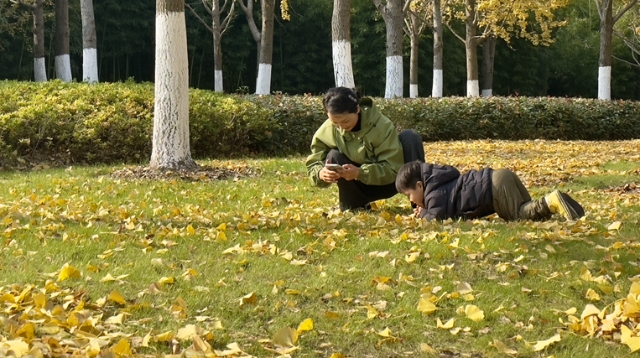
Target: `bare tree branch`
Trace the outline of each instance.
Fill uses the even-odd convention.
[[[34,9],[35,11],[35,5],[25,3],[21,0],[10,0],[10,2],[11,2],[25,8],[33,11]]]
[[[402,10],[405,15],[407,14],[407,10],[408,11],[411,4],[414,0],[406,0],[406,1],[403,6],[403,10]]]
[[[628,5],[617,14],[613,16],[613,22],[614,24],[629,10],[635,5],[637,4],[638,0],[632,0]],[[612,0],[608,0],[610,1]]]
[[[380,0],[373,0],[375,6],[381,14],[385,20],[386,22],[387,14],[387,8],[384,4],[383,6]]]
[[[595,4],[596,4],[597,10],[600,20],[602,20],[604,19],[603,8],[607,8],[606,7],[604,3],[602,7],[601,8],[599,0],[594,0]],[[607,0],[602,0],[605,1],[609,1]]]
[[[640,62],[638,62],[638,60],[635,56],[635,54],[632,50],[632,55],[636,63],[633,63],[617,57],[617,56],[612,55],[613,58],[617,60],[627,64],[631,66],[640,68]]]
[[[233,18],[235,18],[235,4],[236,2],[232,0],[231,5],[231,7],[224,20],[222,21],[221,26],[222,29],[221,34],[224,34],[230,27],[230,23]],[[225,8],[227,4],[226,5],[226,1],[223,7],[224,8]]]
[[[245,14],[250,30],[255,41],[257,42],[261,41],[261,33],[258,29],[253,18],[253,0],[247,0],[247,5],[244,4],[244,0],[237,0],[239,3]]]
[[[453,30],[449,23],[445,23],[445,24],[449,29],[458,39],[464,43],[467,41],[461,37],[457,32]]]
[[[201,0],[202,3],[204,7],[209,14],[209,15],[213,17],[214,15],[212,6],[209,6],[209,4],[207,0]],[[218,0],[214,0],[212,1],[216,1]]]
[[[189,8],[195,17],[212,33],[213,33],[213,28],[209,25],[208,25],[206,21],[200,17],[194,9],[189,4],[185,2],[185,7]]]

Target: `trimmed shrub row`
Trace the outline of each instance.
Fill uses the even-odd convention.
[[[0,159],[8,160],[14,156],[31,157],[66,156],[69,161],[87,163],[144,162],[150,158],[153,123],[153,84],[109,83],[93,85],[52,81],[44,83],[0,81]],[[374,100],[382,111],[397,124],[398,129],[411,128],[418,131],[425,141],[474,139],[508,139],[618,140],[640,138],[640,103],[629,101],[602,101],[587,99],[515,97],[469,98],[448,97],[439,99],[424,98],[412,99]],[[326,118],[322,111],[322,99],[318,96],[272,96],[230,95],[201,90],[190,90],[190,130],[192,155],[196,158],[233,157],[251,155],[282,155],[308,152],[311,138],[315,130]]]

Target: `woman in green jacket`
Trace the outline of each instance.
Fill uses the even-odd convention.
[[[361,98],[354,90],[344,87],[336,87],[328,90],[322,103],[328,118],[314,134],[311,145],[311,154],[306,161],[307,170],[313,184],[322,187],[327,187],[334,183],[338,185],[340,210],[368,209],[372,201],[391,197],[396,194],[395,181],[397,173],[404,163],[417,160],[424,162],[425,158],[421,137],[411,130],[405,130],[399,134],[392,122],[377,109],[370,98]]]

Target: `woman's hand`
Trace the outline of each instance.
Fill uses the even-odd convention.
[[[330,183],[336,183],[340,177],[340,173],[330,170],[325,167],[323,167],[318,174],[319,179],[320,179],[325,182]]]
[[[360,169],[354,165],[350,164],[345,164],[344,166],[343,164],[343,169],[340,173],[341,177],[347,180],[354,180],[358,178],[360,171]]]

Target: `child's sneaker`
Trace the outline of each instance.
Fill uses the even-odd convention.
[[[567,194],[557,190],[556,190],[544,197],[547,205],[552,213],[557,213],[563,216],[568,220],[576,220],[584,216],[584,210],[581,205],[574,200]]]

